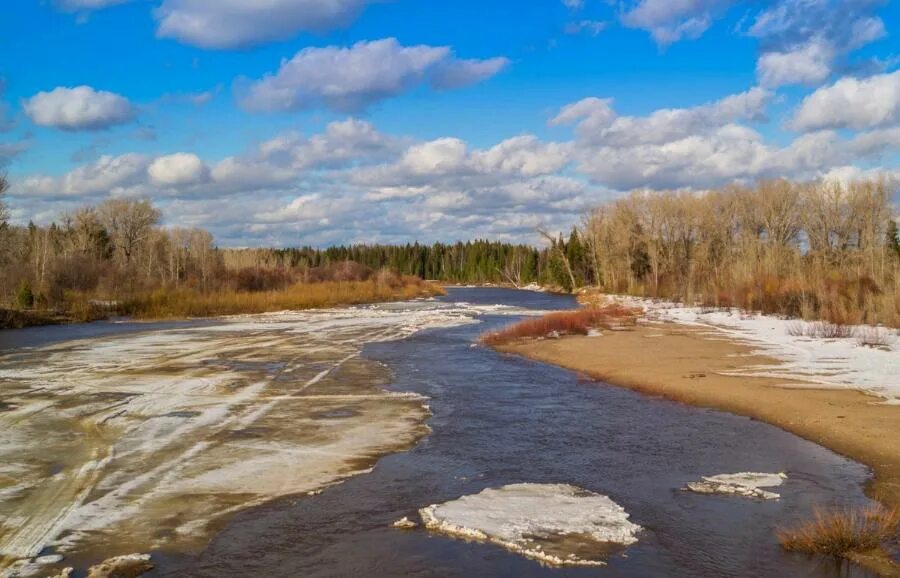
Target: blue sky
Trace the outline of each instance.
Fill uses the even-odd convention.
[[[15,222],[47,222],[74,208],[112,197],[151,198],[163,209],[167,225],[208,227],[222,245],[286,245],[370,241],[453,240],[475,236],[531,241],[537,226],[566,230],[590,207],[634,189],[706,188],[779,176],[806,179],[896,175],[900,142],[900,42],[896,39],[900,12],[891,2],[867,0],[580,0],[456,0],[270,0],[264,9],[254,0],[14,0],[0,23],[0,76],[3,80],[0,158],[13,183],[8,200]]]

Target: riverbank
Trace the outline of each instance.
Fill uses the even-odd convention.
[[[807,380],[768,376],[728,375],[745,369],[768,365],[775,368],[782,362],[760,354],[757,347],[730,338],[715,329],[689,326],[676,323],[642,323],[630,331],[604,331],[601,336],[577,336],[523,342],[502,346],[500,350],[575,370],[612,384],[698,406],[714,408],[764,421],[863,463],[873,470],[874,478],[867,490],[872,497],[889,506],[900,506],[900,406],[883,404],[870,395],[845,389],[826,389]],[[885,557],[867,561],[866,565],[886,575],[900,575],[900,569]]]
[[[444,289],[437,284],[423,281],[417,278],[396,276],[386,280],[372,279],[360,281],[327,281],[315,283],[298,283],[280,290],[266,291],[219,291],[203,292],[187,289],[160,289],[124,300],[115,307],[96,308],[86,296],[77,297],[67,312],[24,311],[0,309],[0,330],[101,320],[113,316],[125,316],[139,321],[202,318],[242,314],[258,314],[289,310],[294,311],[407,300],[446,294]]]

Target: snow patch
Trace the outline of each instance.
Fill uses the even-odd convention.
[[[608,497],[565,484],[543,484],[521,483],[490,489],[441,504],[430,505],[419,511],[425,526],[430,530],[452,536],[494,543],[526,557],[554,565],[589,566],[603,565],[604,552],[612,545],[627,546],[637,541],[636,535],[641,527],[629,521],[629,514]]]
[[[883,399],[884,403],[895,405],[900,403],[900,341],[892,336],[880,347],[867,347],[861,343],[859,336],[889,330],[868,326],[854,326],[850,328],[850,337],[840,338],[811,337],[797,334],[796,326],[806,322],[734,309],[684,306],[676,303],[626,296],[609,296],[611,300],[645,309],[645,318],[652,321],[671,322],[710,329],[727,337],[753,346],[760,354],[782,361],[780,366],[764,365],[749,367],[732,375],[768,377],[802,380],[831,388],[855,389]]]

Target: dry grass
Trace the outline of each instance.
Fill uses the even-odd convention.
[[[614,304],[600,307],[591,306],[572,311],[555,312],[537,318],[527,319],[502,329],[484,334],[480,340],[483,345],[496,346],[523,339],[545,337],[552,335],[586,335],[591,328],[609,328],[634,325],[641,310]]]
[[[407,299],[442,294],[443,290],[438,286],[424,282],[414,277],[399,278],[388,280],[377,278],[364,281],[305,283],[298,283],[280,290],[256,292],[242,291],[231,291],[201,292],[189,289],[169,290],[157,290],[130,300],[124,306],[124,312],[138,318],[149,319],[199,317],[319,308]]]
[[[834,512],[815,511],[814,519],[793,528],[778,531],[778,538],[781,544],[786,550],[839,557],[845,557],[851,554],[868,552],[881,548],[884,544],[897,538],[897,531],[900,526],[900,508],[888,509],[880,507],[871,507],[857,510],[845,510]]]

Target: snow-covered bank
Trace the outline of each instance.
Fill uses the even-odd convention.
[[[630,522],[628,513],[608,497],[565,484],[538,484],[522,483],[486,489],[479,493],[441,504],[430,505],[419,511],[425,526],[430,530],[452,536],[491,542],[530,558],[554,565],[595,566],[604,564],[601,554],[612,545],[626,546],[636,542],[640,526]]]
[[[710,329],[723,336],[744,342],[752,346],[762,354],[781,361],[781,365],[758,365],[742,370],[736,375],[761,376],[800,380],[824,387],[856,389],[883,399],[885,403],[900,404],[900,338],[894,330],[861,326],[847,328],[848,336],[839,338],[811,337],[804,335],[816,332],[807,330],[806,322],[732,309],[685,306],[669,302],[623,296],[610,297],[627,305],[645,308],[645,319],[650,321],[671,322]],[[866,337],[877,334],[882,342],[876,347],[865,345]]]

